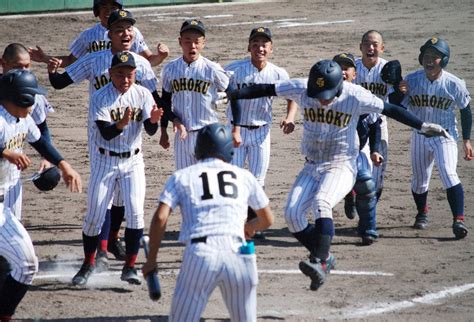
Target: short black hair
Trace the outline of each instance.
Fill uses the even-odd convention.
[[[371,30],[370,30],[364,33],[361,39],[361,43],[362,42],[367,38],[369,34],[374,33],[379,34],[381,38],[383,43],[383,37],[381,33],[381,32],[378,31],[374,29],[373,29]]]
[[[27,48],[23,45],[19,43],[10,43],[4,50],[2,57],[3,60],[7,61],[11,61],[21,54],[29,54]]]

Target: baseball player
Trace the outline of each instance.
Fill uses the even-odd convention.
[[[31,160],[23,151],[23,145],[25,141],[29,142],[40,154],[53,164],[57,165],[62,172],[63,178],[70,190],[74,192],[80,192],[82,188],[80,176],[49,142],[43,137],[29,114],[29,110],[34,103],[36,94],[45,94],[44,90],[38,86],[36,77],[29,70],[12,69],[0,78],[0,153],[1,157],[0,162],[0,253],[9,263],[11,270],[0,288],[0,321],[9,321],[15,312],[16,308],[26,293],[38,268],[38,261],[34,251],[32,242],[26,230],[15,215],[3,204],[4,198],[4,187],[10,186],[10,181],[18,178],[18,173],[25,169],[31,164]]]
[[[248,161],[248,170],[256,177],[261,186],[265,187],[265,178],[269,167],[270,155],[270,129],[272,121],[272,97],[263,97],[258,99],[242,101],[241,105],[242,113],[240,125],[241,129],[242,143],[236,150],[231,163],[243,168]],[[251,30],[249,38],[248,50],[250,57],[230,63],[224,69],[232,75],[230,81],[234,87],[239,88],[258,83],[273,83],[290,78],[284,69],[273,64],[267,60],[273,52],[272,34],[270,29],[265,27],[258,27]],[[279,123],[285,134],[293,133],[295,115],[297,111],[297,105],[292,101],[287,102],[287,117]],[[227,109],[227,117],[232,124],[233,120],[230,103]],[[249,207],[249,219],[255,217],[254,211]],[[262,238],[263,234],[259,231],[255,236]]]
[[[150,251],[143,269],[144,276],[157,269],[157,254],[165,233],[165,227],[171,212],[179,206],[181,208],[182,220],[179,241],[186,244],[181,268],[176,284],[171,306],[169,321],[199,321],[202,313],[213,290],[218,286],[230,313],[230,321],[257,321],[256,288],[258,282],[256,257],[251,244],[246,245],[245,238],[251,237],[256,231],[268,228],[274,220],[268,199],[260,185],[252,174],[246,170],[230,164],[233,153],[232,137],[229,128],[217,123],[202,127],[198,132],[195,153],[198,163],[187,168],[176,171],[167,181],[150,225]],[[248,205],[256,210],[257,217],[246,222]]]
[[[464,194],[462,185],[456,171],[458,150],[456,142],[458,138],[455,110],[457,106],[460,110],[464,156],[467,161],[474,159],[474,151],[471,144],[470,137],[472,125],[472,115],[470,107],[471,98],[464,81],[444,70],[449,61],[450,55],[450,49],[448,43],[440,38],[432,37],[420,49],[419,62],[424,68],[406,76],[405,81],[408,91],[402,103],[419,118],[424,121],[437,123],[448,131],[450,135],[445,138],[426,138],[413,131],[411,141],[412,183],[411,187],[418,213],[415,220],[414,229],[426,229],[428,224],[428,212],[427,199],[429,184],[434,162],[437,164],[442,182],[447,192],[447,198],[452,212],[453,220],[452,230],[456,238],[461,239],[467,235],[468,230],[464,222]]]
[[[99,18],[100,21],[92,27],[87,29],[80,33],[76,39],[74,39],[69,48],[71,53],[67,56],[54,57],[45,54],[39,45],[35,48],[29,48],[30,53],[34,61],[48,63],[53,59],[58,61],[61,67],[66,67],[70,65],[78,59],[89,53],[111,49],[111,41],[108,35],[108,20],[112,12],[119,9],[123,9],[123,0],[94,0],[93,5],[94,16]],[[133,27],[135,36],[132,46],[130,50],[139,54],[148,59],[152,66],[157,66],[169,55],[169,48],[164,44],[157,44],[157,54],[153,54],[147,45],[141,32],[135,27]]]
[[[372,165],[379,166],[383,159],[379,152],[381,139],[380,118],[378,114],[371,113],[360,115],[357,127],[357,132],[359,139],[359,149],[361,150],[357,158],[357,171],[356,182],[352,191],[344,198],[354,198],[353,205],[359,215],[358,232],[362,239],[362,245],[370,245],[379,238],[376,228],[376,188],[372,173]],[[343,75],[343,80],[352,83],[356,76],[356,63],[353,55],[349,53],[341,53],[332,59],[340,65]],[[345,209],[348,216],[351,220],[352,209],[349,210]],[[362,151],[370,151],[366,153]],[[369,158],[367,154],[370,154]]]
[[[22,44],[16,43],[12,43],[6,47],[0,60],[4,74],[13,69],[30,69],[31,63],[30,57],[26,48]],[[44,95],[39,94],[35,96],[35,101],[31,109],[30,115],[40,130],[41,134],[46,140],[51,141],[49,129],[47,125],[46,118],[49,113],[53,111],[53,108]],[[4,207],[9,208],[11,212],[18,216],[18,219],[21,220],[22,190],[22,183],[18,174],[18,179],[11,182],[11,186],[6,188],[4,196]],[[50,166],[49,162],[43,159],[38,170],[40,172],[44,169]]]
[[[329,252],[334,230],[332,215],[332,209],[354,186],[357,171],[356,160],[359,153],[359,145],[356,128],[360,114],[382,113],[429,135],[448,135],[440,125],[424,123],[403,108],[383,101],[360,86],[344,81],[340,65],[331,60],[322,60],[312,67],[307,80],[293,79],[275,84],[257,84],[228,93],[231,99],[252,98],[270,96],[281,96],[295,101],[301,107],[303,116],[303,127],[302,152],[306,158],[306,163],[296,180],[289,194],[285,210],[285,219],[291,232],[310,252],[309,260],[301,261],[299,265],[301,271],[311,278],[310,290],[316,290],[324,283],[326,276],[334,266],[335,262],[334,256]],[[311,209],[316,224],[309,224],[305,214]]]
[[[161,73],[162,85],[162,97],[165,102],[165,109],[170,107],[177,118],[171,120],[176,125],[180,126],[180,130],[176,132],[174,142],[176,169],[180,169],[196,163],[196,159],[194,155],[194,148],[198,130],[204,126],[219,121],[216,109],[215,103],[219,98],[218,93],[227,90],[229,86],[229,79],[222,67],[218,64],[200,55],[206,44],[204,23],[197,20],[185,20],[181,27],[179,41],[182,51],[182,56],[166,64]],[[169,147],[169,139],[166,129],[166,124],[162,124],[160,143],[165,148]],[[240,117],[240,113],[236,113],[234,117]],[[235,106],[233,110],[235,114]]]
[[[83,227],[83,240],[85,259],[83,265],[72,281],[74,285],[84,285],[94,269],[94,260],[100,231],[103,224],[106,211],[113,197],[114,188],[117,183],[123,193],[126,218],[125,240],[126,244],[126,260],[122,272],[121,279],[132,284],[142,283],[134,267],[138,252],[144,225],[145,178],[143,156],[141,151],[142,135],[142,127],[150,136],[156,133],[163,110],[157,108],[149,90],[135,83],[136,66],[133,52],[118,52],[113,57],[110,70],[111,82],[100,90],[93,94],[90,101],[91,117],[94,123],[90,131],[90,139],[95,150],[91,150],[91,173],[88,191],[88,208]]]
[[[133,26],[136,22],[131,13],[125,10],[118,10],[111,13],[108,22],[109,31],[108,34],[111,41],[111,48],[103,51],[92,53],[81,58],[66,68],[64,73],[60,74],[56,71],[57,65],[50,64],[48,67],[50,72],[49,76],[51,84],[56,88],[60,89],[75,83],[79,83],[86,79],[89,80],[89,94],[91,95],[99,89],[109,83],[110,78],[109,73],[109,69],[113,55],[121,51],[130,51],[135,36]],[[125,255],[118,239],[120,225],[124,217],[124,211],[122,205],[120,198],[120,192],[117,190],[111,213],[107,215],[101,235],[102,235],[98,255],[101,256],[104,269],[107,268],[107,264],[106,251],[108,250],[114,253],[117,259],[123,260]],[[136,80],[153,94],[157,101],[159,96],[156,90],[158,82],[150,63],[145,59],[137,54],[133,53],[136,64]],[[89,138],[89,152],[95,151],[94,141]],[[92,128],[94,121],[90,119],[92,115],[89,113],[88,129]]]

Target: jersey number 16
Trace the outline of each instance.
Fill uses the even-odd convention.
[[[230,176],[231,179],[236,179],[236,174],[231,171],[222,171],[217,173],[217,178],[219,189],[219,193],[221,196],[236,199],[238,196],[238,189],[236,184],[230,181],[226,181],[226,177]],[[213,195],[210,190],[209,180],[207,172],[203,172],[199,177],[202,179],[203,187],[203,195],[201,196],[201,200],[205,200],[212,199]]]

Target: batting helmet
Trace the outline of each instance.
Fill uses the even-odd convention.
[[[420,53],[418,59],[420,64],[422,65],[422,62],[423,56],[425,52],[428,48],[433,48],[437,51],[442,55],[440,66],[443,68],[448,64],[450,56],[450,49],[448,43],[444,40],[440,38],[433,37],[427,41],[424,45],[420,47]]]
[[[198,160],[210,157],[217,157],[227,162],[231,161],[234,154],[233,147],[232,136],[229,128],[219,123],[215,123],[213,124],[207,125],[199,130],[195,147],[195,156]]]
[[[99,14],[99,9],[100,5],[111,1],[103,0],[94,0],[93,3],[93,11],[96,18]],[[123,8],[123,0],[115,0],[111,2],[116,5],[121,9]]]
[[[322,60],[312,66],[308,80],[307,91],[307,95],[314,98],[326,100],[332,99],[339,94],[342,89],[343,79],[342,71],[339,64],[332,60]]]
[[[57,167],[53,166],[45,170],[40,173],[32,180],[34,184],[39,190],[44,191],[48,191],[54,189],[58,184],[60,180],[61,176],[59,171]]]
[[[0,98],[9,101],[22,108],[27,108],[33,105],[35,101],[35,94],[46,94],[46,90],[40,87],[39,86],[36,76],[30,71],[21,69],[13,69],[4,74],[0,81]]]

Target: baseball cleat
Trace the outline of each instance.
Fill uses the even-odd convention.
[[[354,219],[357,214],[357,212],[355,204],[355,195],[353,192],[349,192],[344,199],[344,210],[345,214],[348,219]]]
[[[73,285],[84,285],[87,283],[88,279],[90,276],[94,271],[94,266],[89,264],[83,263],[78,273],[73,277],[72,281]]]
[[[137,273],[136,269],[133,267],[124,266],[122,270],[121,279],[121,280],[126,281],[131,284],[139,285],[141,284],[141,280]]]
[[[126,256],[126,252],[124,247],[118,238],[117,240],[116,240],[112,242],[109,241],[108,243],[108,247],[107,248],[108,252],[112,253],[117,260],[125,260]]]
[[[362,237],[361,235],[362,241],[362,245],[367,246],[372,245],[375,241],[376,243],[377,238],[376,236],[370,235],[363,235]]]
[[[251,238],[258,240],[265,240],[266,238],[263,231],[256,231],[254,236]]]
[[[107,254],[105,251],[98,251],[95,260],[95,271],[98,273],[108,270],[109,266]]]
[[[452,228],[456,239],[461,239],[465,238],[468,233],[468,230],[466,226],[465,225],[464,221],[460,220],[454,220],[453,223]]]
[[[427,229],[428,225],[428,219],[427,215],[423,213],[420,213],[416,215],[415,222],[413,227],[416,229],[423,230]]]
[[[315,258],[311,256],[309,260],[301,261],[299,265],[300,270],[307,276],[311,278],[310,290],[315,291],[319,289],[325,281],[327,274],[329,274],[331,269],[335,268],[335,260],[334,255],[330,254],[327,260],[323,262],[318,258]]]

